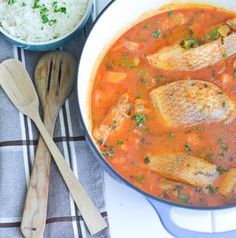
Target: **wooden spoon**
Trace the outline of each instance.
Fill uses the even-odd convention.
[[[72,56],[65,52],[59,51],[44,54],[40,59],[35,69],[35,85],[41,102],[44,115],[43,122],[49,133],[53,138],[53,133],[57,116],[59,111],[65,100],[69,95],[74,85],[75,65],[75,61]],[[42,137],[40,135],[38,142],[34,163],[32,171],[24,208],[21,225],[21,231],[26,238],[37,238],[42,237],[45,227],[47,211],[48,192],[50,169],[51,155]]]
[[[78,207],[86,225],[87,225],[88,229],[92,235],[102,230],[108,226],[105,221],[85,191],[80,183],[76,178],[74,174],[67,164],[59,150],[44,125],[40,117],[38,109],[39,105],[39,101],[33,84],[27,72],[24,67],[19,61],[14,59],[10,59],[3,62],[0,66],[0,84],[8,96],[16,107],[23,113],[32,119],[39,130],[53,157],[56,163],[58,168],[62,175],[68,188],[71,193],[74,200]],[[28,227],[28,229],[35,229],[32,227]]]

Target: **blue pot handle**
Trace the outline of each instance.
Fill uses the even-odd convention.
[[[147,199],[153,207],[157,213],[161,220],[162,224],[169,233],[176,238],[235,238],[236,236],[236,230],[233,230],[225,232],[215,232],[211,233],[203,232],[192,231],[178,226],[175,224],[171,218],[170,214],[172,207],[172,206],[158,201],[151,198],[147,198]]]

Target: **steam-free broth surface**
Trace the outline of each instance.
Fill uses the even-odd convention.
[[[197,69],[187,70],[187,68],[171,70],[167,67],[159,68],[150,63],[149,57],[159,52],[162,48],[178,45],[191,56],[191,51],[203,48],[207,44],[217,41],[222,44],[224,38],[234,34],[235,30],[234,25],[226,23],[236,17],[231,13],[216,8],[193,6],[160,13],[141,22],[130,29],[117,40],[107,52],[100,65],[96,75],[92,91],[91,102],[91,117],[93,129],[93,135],[103,156],[120,175],[142,190],[160,198],[188,205],[203,206],[215,206],[236,204],[236,178],[235,174],[236,162],[236,123],[235,118],[236,86],[236,57],[233,45],[231,50],[232,54],[227,55],[222,48],[222,58],[213,65],[206,64]],[[182,98],[180,93],[169,95],[170,101],[174,97],[173,115],[179,115],[171,118],[177,122],[183,113],[178,113],[180,108],[186,117],[185,110],[194,111],[191,115],[196,115],[206,119],[198,121],[197,119],[185,124],[178,123],[168,123],[159,108],[154,105],[152,99],[153,91],[164,85],[168,88],[171,83],[182,80],[191,80],[190,90]],[[208,95],[208,83],[215,85],[213,91]],[[207,120],[213,112],[219,120]],[[199,93],[191,93],[191,87],[198,87]],[[215,103],[211,103],[212,98],[222,100]],[[174,52],[172,57],[179,57]],[[194,80],[201,83],[195,85]],[[211,56],[214,52],[206,53]],[[179,169],[183,173],[176,173]],[[191,97],[194,102],[191,106]],[[200,94],[201,98],[197,98]]]

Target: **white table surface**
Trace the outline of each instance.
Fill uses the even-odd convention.
[[[111,178],[109,175],[105,174],[105,192],[106,202],[109,220],[111,238],[159,238],[169,238],[173,237],[169,235],[162,226],[159,219],[154,210],[144,197],[135,191]]]
[[[147,201],[144,196],[125,185],[118,182],[105,173],[105,195],[109,219],[111,238],[173,238],[163,227],[158,216],[152,207]],[[189,210],[177,208],[172,208],[172,217],[177,224],[187,229],[205,232],[218,232],[236,229],[236,208],[227,209],[219,211],[214,211],[210,212],[206,211],[201,211]]]
[[[117,182],[106,173],[104,174],[105,180],[105,194],[107,206],[107,210],[109,214],[109,219],[111,238],[173,238],[163,227],[157,214],[144,196],[125,185]],[[175,208],[173,208],[171,215],[175,222],[182,227],[197,231],[210,232],[218,232],[236,229],[236,208],[210,212],[206,211],[198,211]],[[96,15],[111,1],[109,0],[94,0],[96,7]]]

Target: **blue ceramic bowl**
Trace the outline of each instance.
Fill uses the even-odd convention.
[[[35,51],[47,51],[54,50],[64,45],[70,40],[77,34],[81,31],[84,26],[89,18],[92,8],[92,0],[88,0],[88,5],[85,13],[82,18],[74,29],[66,34],[58,38],[52,40],[41,42],[28,42],[17,38],[13,36],[12,36],[8,33],[1,27],[0,26],[0,31],[4,37],[5,38],[11,43],[17,46],[26,50]]]

